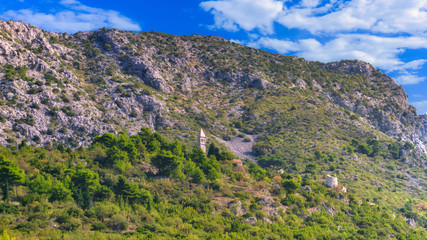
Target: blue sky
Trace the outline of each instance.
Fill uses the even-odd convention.
[[[326,62],[348,59],[357,59],[369,62],[391,76],[406,89],[411,104],[417,107],[419,115],[427,112],[427,0],[213,0],[209,1],[197,0],[178,1],[174,0],[153,1],[139,0],[124,0],[120,1],[98,0],[2,0],[0,7],[0,20],[21,20],[51,31],[72,33],[97,29],[104,27],[135,31],[153,31],[181,35],[197,34],[221,36],[229,40],[250,46],[288,55],[294,55],[311,60]]]

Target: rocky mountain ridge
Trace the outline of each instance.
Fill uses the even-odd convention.
[[[24,139],[36,144],[45,144],[55,142],[65,143],[75,147],[88,144],[91,137],[107,132],[124,131],[134,135],[141,127],[147,126],[153,129],[171,129],[182,138],[193,139],[200,126],[217,136],[233,136],[233,124],[239,121],[247,122],[246,134],[261,134],[267,132],[269,122],[261,118],[267,114],[252,113],[247,107],[247,99],[265,99],[269,96],[291,97],[295,99],[309,99],[305,102],[294,100],[303,107],[314,108],[324,105],[340,118],[349,114],[361,122],[357,123],[342,119],[347,124],[366,124],[372,129],[359,130],[368,133],[375,129],[403,142],[410,141],[423,153],[427,153],[425,147],[427,139],[427,121],[425,116],[418,116],[414,107],[409,105],[406,93],[395,81],[369,64],[358,61],[344,61],[325,64],[288,56],[270,53],[229,42],[219,37],[191,36],[175,36],[159,33],[136,33],[108,29],[72,34],[48,32],[22,22],[0,21],[0,64],[3,69],[0,73],[1,108],[0,143],[13,145]],[[271,121],[282,121],[278,118]]]

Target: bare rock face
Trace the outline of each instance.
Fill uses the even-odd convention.
[[[368,82],[366,83],[378,84],[374,80],[380,79],[384,92],[379,94],[385,94],[383,98],[366,97],[363,93],[357,92],[350,97],[345,95],[337,96],[333,96],[326,94],[333,101],[340,106],[358,114],[365,118],[369,124],[395,138],[413,142],[421,152],[426,153],[425,146],[421,142],[426,140],[425,122],[424,117],[418,116],[414,107],[408,104],[408,97],[404,89],[400,86],[390,77],[382,73],[372,65],[361,61],[342,61],[325,64],[326,68],[335,71],[343,72],[349,74],[358,74]]]
[[[252,88],[254,88],[260,90],[277,89],[277,86],[270,82],[265,78],[262,73],[257,71],[250,73],[246,73],[231,71],[225,72],[221,71],[217,71],[213,76],[208,73],[206,73],[210,75],[206,79],[221,79],[233,85],[234,86],[239,86],[246,85]]]
[[[0,144],[14,144],[25,139],[35,144],[45,144],[57,142],[67,143],[75,147],[89,144],[92,137],[103,133],[124,131],[130,134],[138,132],[141,127],[149,127],[153,129],[174,128],[178,131],[190,132],[196,125],[210,126],[220,132],[229,129],[232,121],[247,114],[243,102],[247,99],[262,98],[263,94],[282,96],[290,92],[311,94],[306,102],[313,109],[323,105],[341,107],[361,116],[362,121],[399,140],[410,141],[424,153],[427,140],[427,118],[416,115],[415,108],[409,105],[406,93],[395,81],[368,63],[357,61],[344,61],[326,64],[315,63],[299,58],[270,54],[231,43],[220,37],[190,36],[176,36],[160,33],[136,33],[104,29],[96,31],[71,34],[47,32],[23,22],[0,21]],[[310,73],[311,65],[316,65],[316,70],[321,73],[334,74],[334,77],[359,76],[358,81],[370,86],[348,94],[341,84],[333,82],[327,84],[321,74]],[[247,116],[248,121],[256,121],[263,116],[252,114]],[[259,124],[260,129],[269,124],[265,121]],[[370,89],[379,89],[375,94],[369,93]],[[223,124],[221,117],[231,122]]]
[[[420,140],[424,142],[427,142],[427,115],[423,115],[421,116],[419,121],[420,125],[418,129],[417,128],[418,132],[417,133],[420,137],[421,135]]]
[[[121,63],[127,68],[129,74],[137,76],[146,84],[150,86],[159,91],[166,93],[170,93],[172,89],[164,79],[160,72],[160,70],[156,68],[149,64],[145,64],[141,58],[137,57],[131,57]]]
[[[245,223],[247,223],[253,226],[257,223],[257,218],[255,217],[250,217],[246,219],[245,218]]]
[[[326,204],[322,204],[326,211],[332,216],[334,216],[338,211],[335,209],[331,207],[330,207]]]
[[[258,203],[260,206],[269,206],[274,203],[274,200],[268,197],[264,197],[263,198],[262,197]]]
[[[228,208],[237,216],[241,216],[247,213],[248,211],[248,209],[244,208],[246,207],[241,205],[243,204],[239,201],[235,202],[233,202],[229,204]]]
[[[245,76],[242,77],[246,80],[243,80],[248,83],[250,87],[253,87],[260,90],[277,89],[277,86],[276,86],[265,79],[260,72],[256,72],[254,73],[245,75]]]
[[[43,144],[55,142],[69,143],[73,146],[88,145],[93,137],[106,132],[115,132],[119,129],[126,127],[129,133],[137,133],[141,127],[148,126],[155,128],[160,125],[166,127],[171,124],[162,116],[162,112],[166,110],[165,104],[160,100],[154,97],[130,93],[126,90],[116,91],[117,84],[106,82],[109,87],[100,94],[110,97],[108,101],[103,100],[99,103],[101,96],[94,94],[90,95],[87,91],[84,77],[76,75],[76,69],[64,66],[85,67],[80,60],[88,59],[90,54],[81,55],[81,49],[72,47],[73,42],[77,44],[83,39],[90,37],[90,33],[81,33],[74,35],[49,33],[25,23],[9,21],[0,21],[0,65],[8,67],[13,74],[7,75],[6,71],[0,72],[0,89],[3,99],[7,104],[0,107],[0,113],[4,119],[0,126],[0,131],[4,133],[0,140],[3,145],[24,139],[37,144]],[[135,60],[134,64],[136,73],[141,73],[140,77],[150,85],[161,91],[168,92],[170,88],[155,69],[149,69],[144,65]],[[57,39],[70,40],[71,44],[64,45]],[[123,118],[129,118],[135,122],[130,125]],[[21,75],[16,74],[17,68],[25,70]],[[112,43],[107,37],[103,41]],[[96,66],[91,66],[92,71],[96,70]],[[114,32],[109,36],[114,39]],[[99,77],[95,79],[106,81]],[[123,53],[117,50],[117,54]]]
[[[413,219],[411,218],[406,220],[407,224],[413,228],[417,227],[416,226],[416,221]]]
[[[299,77],[296,81],[297,86],[302,89],[305,90],[307,85],[307,83],[305,81],[300,78]]]
[[[325,66],[329,69],[338,71],[343,72],[349,74],[353,74],[370,75],[377,70],[375,67],[368,63],[360,61],[343,61],[339,62],[335,62],[329,63]]]

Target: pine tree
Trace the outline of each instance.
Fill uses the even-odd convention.
[[[17,164],[11,161],[7,160],[5,156],[1,155],[0,156],[0,186],[2,190],[3,198],[4,202],[9,200],[9,193],[10,185],[21,182],[22,181],[24,177],[24,173],[19,167]]]

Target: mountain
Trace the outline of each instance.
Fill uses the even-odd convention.
[[[23,141],[36,146],[77,149],[91,146],[94,138],[105,133],[136,135],[145,126],[171,140],[178,140],[190,149],[196,146],[196,139],[202,127],[207,134],[209,143],[220,144],[242,158],[248,158],[269,171],[281,170],[289,174],[306,175],[316,179],[332,173],[353,193],[368,201],[400,211],[407,200],[425,204],[427,174],[427,116],[418,116],[414,107],[409,105],[407,94],[394,80],[371,65],[357,60],[324,63],[309,61],[301,58],[271,53],[233,43],[219,37],[194,35],[180,36],[151,32],[138,33],[109,29],[71,34],[48,32],[22,22],[0,21],[0,144],[14,148]],[[419,208],[415,214],[419,225],[425,227],[426,209]]]
[[[260,100],[271,95],[282,96],[286,99],[298,98],[312,105],[321,104],[337,114],[343,114],[343,108],[361,116],[364,123],[394,138],[412,142],[425,153],[423,141],[426,137],[425,122],[408,103],[405,91],[389,77],[367,63],[356,61],[347,61],[325,64],[307,61],[299,58],[273,54],[232,43],[218,37],[190,36],[175,36],[159,33],[136,33],[104,29],[92,32],[80,32],[72,35],[47,32],[22,22],[1,22],[0,63],[4,66],[1,92],[3,97],[2,118],[3,131],[2,142],[27,139],[31,142],[44,144],[54,141],[79,145],[88,143],[86,137],[106,132],[125,130],[134,134],[141,126],[181,129],[188,131],[200,126],[208,128],[212,133],[232,133],[228,123],[250,115],[243,107],[249,104],[246,98]],[[262,133],[266,126],[251,126],[248,132]],[[191,125],[184,120],[194,114]]]

